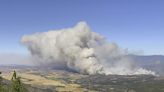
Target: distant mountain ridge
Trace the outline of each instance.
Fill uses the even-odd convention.
[[[151,62],[156,61],[163,61],[164,63],[164,55],[130,55],[130,57],[139,62],[142,61],[147,61]]]
[[[164,55],[149,55],[143,56],[145,55],[141,56],[143,55],[131,55],[129,56],[133,61],[134,59],[134,62],[138,65],[147,69],[155,71],[157,74],[164,75]]]

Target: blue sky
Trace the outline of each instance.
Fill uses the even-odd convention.
[[[158,54],[164,54],[164,12],[164,0],[0,0],[0,40],[1,44],[0,45],[0,53],[21,53],[26,54],[28,52],[25,47],[21,45],[19,41],[23,35],[27,34],[31,34],[36,32],[40,32],[47,31],[51,29],[58,29],[68,27],[70,27],[74,25],[78,22],[82,20],[87,22],[90,26],[92,30],[99,33],[103,35],[110,41],[116,42],[119,46],[123,48],[127,48],[133,52],[143,52],[147,55]]]

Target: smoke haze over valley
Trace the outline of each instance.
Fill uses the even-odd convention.
[[[67,68],[83,74],[108,74],[125,75],[146,74],[151,74],[155,75],[155,71],[147,70],[135,64],[135,60],[134,60],[128,56],[128,52],[125,50],[119,47],[116,43],[110,42],[109,42],[101,35],[97,33],[91,31],[91,30],[88,25],[84,22],[79,22],[77,25],[72,28],[67,28],[59,30],[53,30],[46,32],[40,33],[36,33],[32,35],[27,35],[23,36],[21,41],[28,49],[31,52],[32,58],[35,62],[41,65],[49,67],[59,67],[67,69]]]
[[[162,0],[46,0],[0,0],[0,92],[164,92],[164,35],[163,37],[164,31],[164,1]]]

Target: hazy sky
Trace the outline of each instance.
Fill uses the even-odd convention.
[[[164,12],[164,0],[0,0],[0,53],[21,53],[26,54],[28,52],[24,46],[20,45],[20,40],[23,35],[27,34],[31,34],[36,32],[40,32],[47,31],[51,29],[58,29],[68,27],[70,27],[74,25],[78,22],[82,20],[87,22],[90,26],[92,30],[99,33],[103,35],[110,41],[118,43],[121,47],[130,49],[132,51],[136,52],[140,51],[147,55],[152,54],[164,54]]]

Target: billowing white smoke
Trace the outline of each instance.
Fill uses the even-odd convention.
[[[75,27],[71,28],[64,29],[58,30],[53,30],[48,32],[38,33],[31,35],[23,36],[21,42],[28,47],[28,48],[32,55],[40,64],[49,66],[54,67],[59,66],[57,67],[62,67],[66,68],[85,74],[98,74],[96,73],[103,74],[114,74],[123,75],[144,74],[153,74],[155,73],[135,66],[134,65],[129,58],[125,57],[125,51],[119,48],[116,43],[111,43],[107,42],[105,38],[99,34],[91,31],[90,29],[85,22],[79,22]]]

